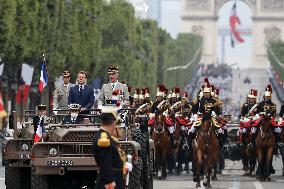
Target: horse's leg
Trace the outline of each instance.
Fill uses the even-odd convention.
[[[156,154],[156,162],[155,160],[156,167],[157,177],[160,181],[162,175],[161,168],[161,158],[162,158],[160,153],[158,151]]]
[[[200,180],[200,174],[203,163],[202,160],[202,155],[201,151],[198,150],[196,153],[197,153],[196,156],[195,166],[196,166],[195,170],[195,174],[196,174],[194,178],[194,182],[197,182],[196,187],[196,188],[201,187]]]
[[[265,173],[265,179],[268,179],[266,180],[271,181],[270,174],[270,169],[272,164],[273,154],[273,147],[269,148],[268,149],[266,155],[266,163],[265,168],[266,166]]]
[[[205,163],[204,161],[205,173],[204,171],[205,176],[204,183],[203,181],[203,186],[207,188],[211,188],[211,184],[210,182],[212,169],[212,165],[216,163],[217,161],[218,160],[214,158],[214,156],[210,158],[209,157]],[[213,161],[214,159],[215,161],[215,162]]]
[[[187,150],[184,150],[184,161],[185,165],[184,169],[188,175],[190,173],[189,168],[190,154],[189,149],[185,149]]]
[[[258,147],[256,153],[257,151],[258,166],[258,168],[257,175],[261,182],[262,180],[263,182],[263,167],[264,169],[263,162],[263,157],[262,152]]]
[[[283,168],[282,169],[282,176],[284,176],[284,146],[282,145],[283,146],[279,146],[280,156],[281,154]]]
[[[217,165],[216,161],[213,165],[213,174],[211,179],[214,181],[218,180],[217,179]]]
[[[179,175],[180,175],[182,169],[182,165],[183,151],[180,143],[178,147],[177,158],[177,164],[178,164],[176,168],[176,174]]]

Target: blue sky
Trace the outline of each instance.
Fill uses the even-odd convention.
[[[231,47],[231,43],[230,36],[227,36],[225,42],[225,62],[229,64],[232,64],[237,63],[238,66],[244,68],[242,67],[247,67],[247,65],[251,63],[252,45],[252,36],[245,36],[243,37],[245,41],[244,43],[240,43],[235,45],[235,49]],[[237,13],[241,21],[242,25],[248,27],[252,28],[252,22],[251,17],[252,13],[251,10],[247,4],[241,1],[237,1]],[[219,14],[218,27],[229,27],[229,19],[234,1],[229,1],[220,8]],[[220,61],[221,59],[221,37],[218,37],[218,57]]]

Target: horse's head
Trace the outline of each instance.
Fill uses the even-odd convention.
[[[209,113],[205,113],[203,116],[202,120],[202,124],[201,129],[203,132],[208,132],[211,126],[211,114]]]
[[[269,131],[271,127],[270,128],[271,124],[271,115],[270,113],[266,113],[266,112],[260,116],[262,116],[262,121],[261,119],[260,125],[261,127],[263,132],[265,132]]]
[[[164,131],[164,127],[165,125],[162,112],[157,112],[155,116],[155,120],[154,129],[156,132],[161,133]]]

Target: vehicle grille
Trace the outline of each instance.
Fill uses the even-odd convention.
[[[64,136],[62,141],[67,141],[74,142],[81,141],[85,141],[87,142],[92,141],[93,138],[95,134],[95,132],[70,132],[68,133]]]
[[[62,149],[62,156],[68,157],[81,156],[93,156],[92,151],[92,144],[71,144],[73,145],[69,144],[71,145],[64,145],[64,147]]]

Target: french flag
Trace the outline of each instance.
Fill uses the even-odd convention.
[[[46,60],[44,54],[43,57],[43,61],[41,67],[41,75],[39,84],[38,88],[41,94],[42,94],[44,87],[47,86],[48,82],[48,76],[46,64]]]
[[[21,78],[21,83],[19,83],[18,90],[16,96],[16,102],[17,104],[24,103],[26,104],[28,99],[30,88],[33,76],[34,68],[32,66],[28,66],[30,65],[24,63],[23,65],[22,63]]]
[[[231,46],[234,47],[236,42],[241,43],[245,42],[244,41],[244,40],[241,36],[239,31],[238,31],[236,27],[238,26],[236,25],[241,25],[240,19],[239,18],[237,14],[237,11],[236,2],[235,2],[232,8],[231,13],[230,19],[229,23],[230,21],[231,37]]]
[[[44,127],[43,122],[44,122],[44,118],[40,118],[39,123],[38,123],[36,132],[34,136],[34,143],[35,143],[39,142],[41,138],[43,135],[44,131]]]

